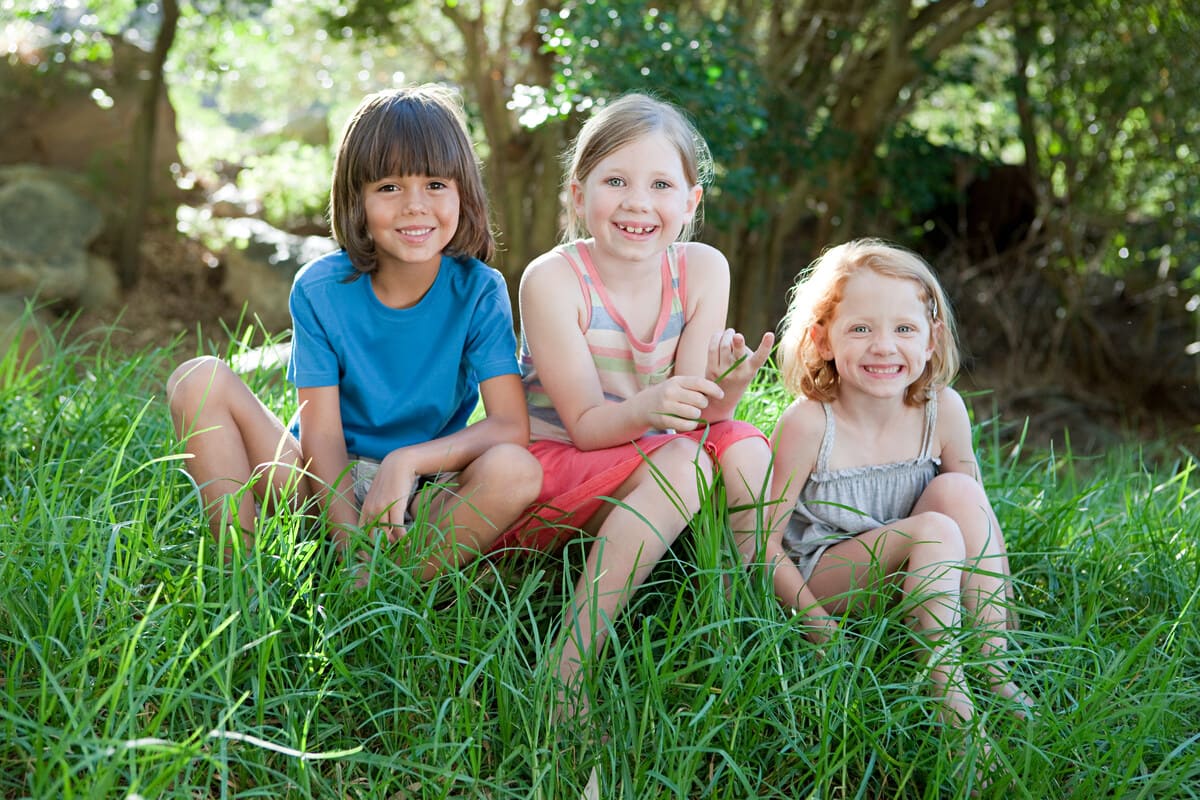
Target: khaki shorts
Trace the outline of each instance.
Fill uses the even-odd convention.
[[[350,455],[350,473],[356,504],[361,507],[380,467],[380,461],[364,457]],[[434,475],[422,475],[417,478],[410,494],[409,508],[405,510],[404,521],[406,525],[414,520],[411,512],[414,502],[418,500],[424,488],[430,484],[444,485],[456,482],[458,472],[451,472]]]

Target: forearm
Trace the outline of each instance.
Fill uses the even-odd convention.
[[[354,496],[353,482],[349,473],[349,460],[344,441],[340,436],[336,438],[313,435],[302,440],[302,450],[308,462],[314,494],[325,515],[330,536],[339,548],[344,548],[348,538],[348,530],[357,526],[358,512]]]
[[[403,461],[404,465],[416,475],[434,475],[462,470],[491,448],[503,444],[515,444],[522,447],[527,446],[529,441],[529,428],[526,420],[517,418],[512,419],[496,416],[488,416],[452,434],[425,442],[405,446],[391,453],[388,457]]]
[[[766,546],[765,559],[771,578],[773,590],[782,604],[805,617],[809,627],[807,634],[809,638],[818,643],[826,641],[830,632],[837,627],[823,604],[813,593],[799,570],[784,551],[778,537],[768,537]]]
[[[575,447],[585,451],[601,449],[616,446],[639,439],[653,429],[640,406],[639,397],[628,400],[617,402],[604,402],[587,410],[568,426],[568,432]]]

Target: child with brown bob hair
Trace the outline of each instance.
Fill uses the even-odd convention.
[[[519,372],[511,306],[502,274],[484,263],[495,250],[480,169],[455,97],[440,87],[425,86],[374,93],[364,99],[345,126],[334,166],[330,205],[332,229],[340,249],[312,261],[296,274],[289,300],[294,334],[286,377],[298,388],[299,424],[289,430],[224,362],[211,356],[189,360],[172,373],[167,390],[173,423],[188,456],[187,469],[201,493],[212,533],[220,539],[229,524],[246,547],[252,547],[259,509],[317,501],[337,547],[347,549],[355,532],[385,535],[391,543],[404,539],[419,560],[425,579],[485,552],[538,493],[542,470],[526,448],[530,429]],[[427,503],[420,530],[410,530],[418,503]],[[481,396],[487,416],[468,425]]]

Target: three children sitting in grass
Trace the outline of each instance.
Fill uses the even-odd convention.
[[[287,374],[301,401],[298,425],[289,430],[223,362],[195,358],[176,369],[167,386],[171,415],[218,540],[232,527],[252,547],[257,516],[277,504],[317,504],[334,542],[366,571],[373,539],[385,535],[425,577],[499,551],[556,549],[572,539],[591,543],[560,630],[558,670],[563,691],[558,716],[584,716],[590,706],[577,677],[618,614],[701,505],[701,484],[722,481],[735,540],[748,567],[765,571],[781,603],[806,617],[808,637],[823,643],[857,610],[854,590],[894,583],[922,648],[932,689],[947,721],[970,721],[976,713],[956,629],[968,623],[982,635],[987,687],[1024,705],[1002,657],[1009,618],[1009,571],[1003,536],[980,481],[965,403],[949,385],[958,365],[953,316],[930,267],[911,252],[874,240],[854,241],[828,250],[800,277],[784,321],[778,356],[784,384],[795,396],[769,440],[752,425],[732,418],[738,402],[775,344],[768,332],[754,348],[726,325],[730,272],[721,252],[689,240],[711,165],[703,140],[677,108],[640,94],[607,103],[586,123],[567,156],[568,240],[531,262],[522,276],[520,358],[503,277],[484,263],[493,248],[479,168],[455,101],[442,90],[422,87],[366,97],[344,130],[334,170],[330,221],[341,249],[304,267],[292,287],[293,347]],[[486,415],[467,424],[479,396]]]

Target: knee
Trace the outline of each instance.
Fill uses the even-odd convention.
[[[940,512],[928,511],[916,515],[911,518],[914,542],[913,547],[935,557],[940,561],[964,562],[966,556],[966,545],[962,530],[956,521],[948,515]]]
[[[958,523],[969,553],[977,553],[1004,546],[985,488],[971,476],[963,473],[944,473],[937,476],[927,488],[918,505],[918,509],[948,515]]]
[[[987,504],[986,494],[981,484],[973,477],[965,473],[940,473],[932,480],[921,495],[920,506],[953,514],[965,509],[977,509]]]
[[[699,444],[687,438],[677,438],[662,446],[651,459],[672,485],[676,487],[686,486],[689,482],[693,485],[701,478],[706,482],[711,481],[713,472],[713,461]]]
[[[166,388],[169,407],[176,413],[196,412],[208,398],[220,394],[222,385],[234,374],[225,363],[213,356],[203,356],[188,360],[177,367],[167,380]]]
[[[645,480],[659,485],[671,496],[674,503],[682,507],[687,516],[697,513],[700,507],[702,494],[699,487],[710,485],[713,477],[713,462],[700,445],[688,438],[679,438],[666,443],[649,456],[650,470]]]
[[[734,497],[749,499],[765,497],[768,492],[772,458],[771,448],[766,440],[755,437],[742,440],[731,446],[720,455],[719,462],[720,469],[727,492]]]
[[[480,471],[490,482],[495,484],[504,495],[512,500],[512,505],[521,509],[535,501],[540,492],[543,474],[541,464],[527,448],[515,444],[505,443],[493,447],[479,457],[478,464]]]

